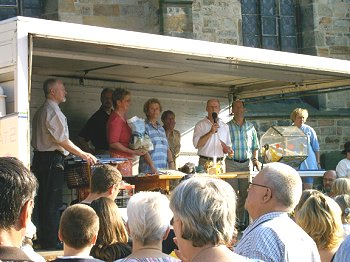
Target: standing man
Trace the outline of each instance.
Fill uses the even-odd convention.
[[[245,206],[254,222],[247,227],[242,236],[235,249],[237,254],[253,259],[261,259],[262,261],[279,262],[295,262],[299,261],[308,262],[320,262],[320,257],[317,247],[313,239],[288,216],[289,212],[293,211],[301,196],[302,192],[302,181],[297,171],[291,167],[285,164],[276,162],[265,165],[250,184]]]
[[[0,261],[33,261],[19,248],[22,244],[22,241],[26,233],[26,229],[31,221],[31,217],[34,205],[34,199],[37,187],[37,180],[23,164],[18,160],[14,158],[1,157],[0,160]]]
[[[90,164],[96,164],[96,158],[89,153],[83,151],[72,142],[69,138],[69,132],[66,118],[59,107],[59,104],[66,101],[66,91],[62,81],[58,79],[47,79],[43,85],[43,89],[46,99],[44,103],[35,114],[32,123],[32,145],[34,149],[33,164],[33,171],[39,182],[38,203],[37,207],[38,211],[39,226],[38,235],[41,247],[45,249],[55,249],[58,242],[57,234],[58,230],[60,211],[62,204],[62,189],[64,181],[64,158],[70,153],[82,158]]]
[[[244,115],[245,111],[244,102],[240,100],[235,100],[232,105],[232,112],[234,116],[232,120],[228,124],[232,144],[233,158],[226,158],[225,163],[227,172],[244,171],[252,171],[254,166],[259,170],[261,165],[258,161],[258,151],[260,147],[256,131],[253,124],[245,120]],[[243,230],[249,223],[249,217],[244,208],[244,204],[247,197],[248,181],[245,177],[241,179],[231,179],[227,181],[232,185],[238,195],[237,214],[237,225],[238,229]]]
[[[227,124],[222,121],[217,117],[220,111],[220,103],[218,99],[211,99],[207,101],[206,110],[208,114],[205,118],[201,120],[195,125],[193,137],[193,144],[196,149],[198,149],[199,161],[198,165],[204,167],[207,161],[213,161],[215,156],[218,162],[222,161],[225,155],[231,151],[231,143],[230,136]]]
[[[109,88],[104,88],[101,93],[100,99],[101,103],[99,110],[94,113],[89,119],[86,124],[80,132],[77,140],[81,149],[91,153],[100,154],[105,154],[109,155],[109,145],[107,141],[107,122],[110,114],[113,108],[112,103],[112,97],[113,89]],[[90,140],[94,148],[91,148],[88,143]]]

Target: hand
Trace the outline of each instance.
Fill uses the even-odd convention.
[[[174,249],[174,251],[177,257],[178,258],[183,262],[188,262],[188,259],[186,259],[179,249]],[[178,238],[174,237],[173,240],[177,247],[178,247],[178,244],[177,239]]]
[[[90,165],[92,165],[96,164],[97,160],[97,158],[91,154],[86,152],[83,152],[82,156],[80,157],[83,159]]]
[[[223,151],[224,154],[227,154],[231,151],[233,150],[222,141],[220,139],[220,141]]]
[[[211,134],[215,134],[217,131],[219,127],[219,124],[217,123],[213,123],[215,124],[212,124],[210,131]]]
[[[255,157],[252,162],[253,162],[253,166],[255,166],[259,172],[261,169],[261,164]]]
[[[133,150],[134,154],[138,156],[142,156],[146,154],[148,152],[146,150],[142,149],[135,149],[137,150]]]
[[[157,173],[158,175],[158,171],[157,168],[156,168],[153,166],[151,166],[151,173],[156,175]]]

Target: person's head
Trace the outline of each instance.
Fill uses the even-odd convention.
[[[117,206],[115,202],[109,198],[102,197],[92,201],[91,206],[95,211],[99,218],[99,225],[100,225],[97,239],[96,244],[97,245],[107,246],[116,243],[127,243],[128,237],[126,229],[124,223]]]
[[[67,92],[66,91],[63,83],[62,80],[53,78],[50,78],[46,80],[43,85],[43,90],[46,98],[50,99],[54,101],[59,104],[66,101],[66,96]]]
[[[325,191],[327,194],[330,193],[332,186],[336,178],[336,171],[334,170],[329,170],[325,172],[323,176],[323,187]]]
[[[145,102],[143,109],[143,111],[146,115],[148,119],[153,119],[151,120],[157,119],[162,111],[162,107],[160,102],[159,100],[155,98],[151,98]]]
[[[333,197],[344,194],[350,194],[350,179],[348,178],[338,178],[334,180],[331,190],[330,195]]]
[[[296,222],[315,242],[318,248],[319,249],[323,249],[330,250],[338,246],[343,239],[343,230],[341,218],[341,212],[340,208],[334,200],[324,194],[320,193],[315,195],[310,196],[296,215]]]
[[[162,112],[161,119],[162,121],[165,129],[168,130],[174,130],[176,122],[175,119],[175,115],[173,111],[169,110]]]
[[[299,127],[306,122],[306,121],[308,117],[308,110],[306,109],[301,108],[297,108],[293,110],[290,116],[290,117],[293,122],[295,126]]]
[[[211,99],[207,101],[206,110],[208,114],[209,119],[210,118],[212,117],[212,113],[214,112],[218,114],[219,114],[220,110],[220,103],[218,99]]]
[[[245,110],[244,106],[244,102],[241,100],[235,100],[232,104],[232,112],[235,118],[244,117]]]
[[[59,238],[64,244],[64,249],[69,248],[76,250],[81,250],[90,247],[90,248],[95,244],[99,228],[99,219],[95,211],[90,207],[86,205],[82,204],[77,204],[70,206],[63,212],[60,220],[59,231]]]
[[[123,88],[116,88],[113,92],[112,96],[112,100],[114,108],[118,110],[122,110],[126,112],[128,111],[131,101],[131,95],[129,91]]]
[[[350,141],[346,142],[344,145],[344,149],[341,153],[347,156],[345,157],[350,160]],[[349,177],[349,174],[348,175]]]
[[[335,197],[335,200],[340,207],[342,212],[342,220],[343,224],[350,224],[350,195],[346,194],[342,194]]]
[[[169,207],[169,201],[167,197],[159,192],[139,192],[132,196],[129,201],[127,207],[127,214],[128,218],[127,225],[130,237],[141,245],[144,246],[161,243],[161,241],[167,237],[170,226],[170,220],[173,215]]]
[[[105,196],[110,198],[114,201],[119,192],[120,183],[122,179],[122,176],[120,172],[116,168],[112,166],[107,164],[102,164],[104,165],[98,166],[93,170],[91,178],[90,191],[91,193],[98,194],[101,196]]]
[[[12,244],[19,246],[25,233],[27,227],[31,220],[31,216],[34,205],[34,199],[38,185],[36,178],[18,159],[7,157],[0,157],[0,232],[5,231],[9,232],[13,230],[17,234],[12,238],[16,243]]]
[[[299,201],[302,191],[302,181],[297,171],[291,167],[285,164],[277,162],[265,164],[263,169],[259,172],[250,185],[248,191],[248,195],[245,204],[246,209],[254,220],[262,215],[273,211],[288,212],[292,211]]]
[[[174,214],[173,223],[174,231],[178,241],[179,249],[186,250],[183,246],[190,245],[194,247],[202,247],[208,244],[213,245],[229,245],[233,237],[235,224],[236,196],[232,187],[225,181],[215,178],[203,176],[195,176],[182,182],[175,188],[171,195],[170,202],[170,207]]]
[[[109,88],[104,88],[101,93],[100,98],[101,104],[104,109],[104,110],[109,111],[112,107],[113,106],[112,101],[113,89]]]
[[[322,194],[320,191],[311,189],[308,189],[303,191],[299,201],[294,210],[295,214],[299,212],[299,211],[302,207],[308,198],[313,195]]]

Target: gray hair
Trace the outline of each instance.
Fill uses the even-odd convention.
[[[54,78],[50,78],[46,80],[45,81],[43,84],[43,90],[46,98],[47,98],[51,91],[55,86],[59,80],[59,79]]]
[[[131,238],[140,242],[145,246],[146,245],[152,244],[162,240],[170,226],[170,221],[173,215],[169,207],[169,201],[167,197],[158,192],[139,192],[132,196],[129,201],[127,207],[127,213],[128,219],[127,224],[129,228]]]
[[[174,213],[174,216],[182,222],[183,233],[182,238],[192,241],[193,247],[201,247],[207,244],[229,244],[233,236],[235,223],[236,196],[232,187],[226,182],[220,179],[203,176],[196,176],[184,181],[177,186],[171,194],[170,203],[170,207]]]
[[[276,199],[279,203],[288,208],[290,211],[293,210],[298,203],[302,193],[302,182],[300,177],[297,171],[291,167],[287,165],[282,163],[275,162],[273,163],[266,164],[261,172],[264,174],[265,180],[265,184],[269,186],[272,190],[272,194]]]

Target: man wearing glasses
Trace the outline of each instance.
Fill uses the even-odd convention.
[[[334,182],[337,177],[336,175],[336,171],[334,170],[327,170],[323,175],[322,185],[318,188],[317,189],[326,195],[327,195],[330,193],[332,186]]]
[[[296,170],[289,166],[281,163],[276,162],[265,165],[263,169],[258,174],[249,185],[247,198],[245,203],[245,207],[253,221],[245,230],[235,250],[236,253],[249,258],[275,262],[286,261],[320,261],[320,259],[316,244],[294,221],[289,218],[288,213],[293,211],[299,200],[302,192],[302,182],[300,177]]]

